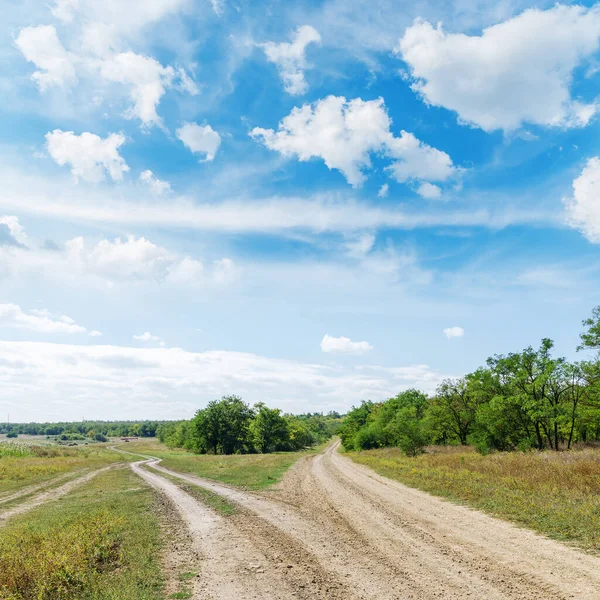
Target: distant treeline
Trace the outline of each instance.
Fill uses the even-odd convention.
[[[64,435],[71,439],[77,439],[77,436],[93,438],[97,435],[117,437],[155,437],[159,425],[169,423],[168,421],[83,421],[78,423],[74,422],[42,423],[0,423],[0,434],[18,434],[59,436]]]
[[[461,378],[444,380],[438,387],[434,396],[430,397],[416,390],[409,390],[383,402],[366,401],[346,414],[340,434],[345,449],[367,449],[398,446],[411,455],[419,453],[427,444],[473,444],[480,452],[537,449],[570,449],[575,442],[600,441],[600,307],[596,307],[590,318],[583,321],[584,329],[578,350],[594,351],[595,357],[579,362],[568,362],[565,358],[552,356],[553,342],[544,338],[537,349],[529,347],[520,352],[494,356],[488,359],[486,365]]]
[[[267,453],[277,451],[289,451],[303,449],[325,441],[337,432],[342,420],[338,413],[332,412],[326,415],[319,413],[296,415],[283,414],[281,410],[269,408],[261,402],[252,407],[236,396],[226,396],[208,403],[206,408],[199,410],[191,420],[161,424],[157,430],[157,437],[169,447],[180,447],[198,453],[226,454],[245,453]]]

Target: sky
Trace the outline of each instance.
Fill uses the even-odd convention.
[[[149,0],[139,3],[116,0],[6,0],[0,32],[0,420],[187,419],[213,399],[232,393],[291,412],[344,411],[364,399],[381,400],[413,386],[431,394],[444,378],[460,376],[479,367],[493,354],[517,351],[551,337],[558,353],[574,360],[582,321],[600,300],[600,4],[525,3],[520,0],[321,1]]]

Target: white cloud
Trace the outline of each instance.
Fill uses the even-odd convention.
[[[591,157],[581,173],[573,182],[573,197],[564,199],[567,221],[572,227],[579,229],[590,242],[600,243],[600,157]]]
[[[454,327],[445,328],[443,331],[444,335],[449,339],[451,339],[457,337],[463,337],[465,332],[463,328],[456,326],[452,326]]]
[[[366,398],[383,399],[413,386],[431,393],[444,376],[425,365],[402,366],[391,368],[372,366],[332,367],[273,358],[247,353],[221,351],[191,352],[178,348],[138,348],[103,345],[80,345],[0,341],[0,368],[3,384],[0,388],[0,404],[9,410],[16,420],[52,420],[81,418],[82,411],[91,418],[132,418],[142,413],[148,418],[190,418],[198,408],[226,393],[237,393],[250,403],[266,400],[286,411],[344,410]]]
[[[199,162],[213,161],[217,151],[221,143],[221,136],[209,125],[201,126],[195,123],[185,123],[182,127],[176,130],[176,135],[191,152],[204,155]]]
[[[395,161],[387,168],[398,181],[421,180],[445,181],[455,174],[457,170],[448,155],[419,141],[413,134],[403,131],[396,138],[390,131],[391,123],[382,98],[365,102],[359,98],[349,101],[342,97],[330,96],[315,103],[294,108],[291,113],[280,122],[278,130],[255,128],[251,131],[251,136],[260,141],[267,147],[280,153],[284,156],[296,156],[301,161],[307,161],[313,158],[321,158],[329,168],[341,171],[349,183],[355,186],[361,185],[365,179],[364,171],[371,167],[370,153],[384,154]]]
[[[413,88],[429,104],[457,112],[461,121],[491,131],[499,129],[514,130],[527,123],[549,126],[573,127],[586,125],[597,110],[596,104],[581,104],[571,97],[569,89],[574,69],[597,51],[600,34],[600,9],[597,5],[589,9],[579,6],[557,5],[548,10],[530,9],[517,16],[483,30],[481,36],[471,36],[460,33],[446,33],[440,23],[435,29],[428,21],[418,20],[404,32],[397,51],[409,66],[414,79]]]
[[[89,332],[89,335],[92,337],[100,337],[103,335],[102,332],[101,332],[97,330],[93,330]]]
[[[2,216],[0,219],[0,245],[25,247],[28,241],[27,236],[17,216]]]
[[[441,196],[441,190],[439,186],[426,182],[420,185],[416,190],[419,195],[424,198],[429,199],[439,199]]]
[[[165,67],[153,58],[129,51],[112,55],[99,61],[98,66],[101,77],[108,81],[120,83],[128,87],[133,106],[125,114],[126,118],[139,118],[144,126],[162,125],[162,121],[157,112],[157,108],[166,89],[177,86],[178,80],[186,92],[196,94],[198,90],[182,69],[176,71],[170,66]]]
[[[52,10],[55,17],[66,22],[71,22],[76,16],[81,22],[88,23],[96,22],[113,26],[118,32],[119,36],[126,37],[136,37],[142,29],[158,22],[185,7],[189,0],[145,0],[139,3],[125,2],[121,0],[104,0],[100,2],[96,0],[56,0]]]
[[[345,245],[346,251],[349,256],[355,258],[363,258],[372,250],[376,240],[376,235],[369,233],[364,233],[346,240]]]
[[[78,80],[75,69],[73,56],[65,50],[58,37],[54,26],[44,25],[45,26],[27,27],[21,30],[15,41],[17,47],[28,61],[33,63],[39,70],[33,73],[32,77],[42,92],[53,86],[71,87],[77,84]]]
[[[385,183],[381,187],[378,192],[377,196],[381,198],[384,198],[388,196],[389,190],[389,184]]]
[[[153,335],[149,332],[145,332],[145,333],[138,335],[133,335],[133,339],[139,341],[149,342],[150,341],[156,342],[160,342],[161,338],[157,336]]]
[[[262,45],[268,60],[276,65],[280,74],[286,92],[293,95],[305,94],[308,88],[303,72],[309,67],[306,60],[305,50],[310,43],[321,43],[321,37],[316,29],[306,24],[298,28],[291,43],[286,42],[280,43],[269,42]]]
[[[512,225],[542,225],[550,227],[564,227],[564,217],[561,211],[555,211],[553,207],[535,207],[519,206],[506,199],[491,204],[453,208],[408,209],[403,206],[379,206],[356,200],[353,195],[322,193],[296,196],[254,197],[251,202],[241,199],[216,199],[208,189],[203,197],[179,197],[167,203],[158,203],[140,196],[138,189],[122,188],[118,199],[110,197],[103,188],[68,186],[62,177],[54,180],[31,173],[20,173],[3,165],[0,160],[0,179],[3,183],[0,199],[0,210],[5,213],[15,213],[33,215],[48,219],[61,219],[86,223],[114,224],[126,229],[136,226],[154,225],[216,232],[277,233],[303,231],[316,233],[331,232],[351,233],[381,229],[409,230],[442,226],[449,227],[481,227],[499,229]]]
[[[45,310],[32,310],[28,313],[22,310],[18,305],[12,304],[0,304],[0,327],[5,327],[21,329],[42,333],[67,333],[71,334],[78,333],[87,333],[86,328],[75,323],[75,321],[69,317],[65,316],[53,317],[49,311]]]
[[[156,195],[161,195],[171,191],[171,186],[169,182],[161,180],[155,176],[151,170],[146,170],[140,173],[139,180],[150,188],[151,192]]]
[[[29,275],[35,278],[50,276],[54,279],[72,279],[78,282],[107,285],[155,282],[190,287],[227,284],[237,277],[237,267],[230,258],[214,260],[205,267],[202,262],[189,256],[177,254],[144,238],[131,235],[126,238],[104,239],[94,244],[81,237],[70,239],[61,246],[30,248],[0,245],[0,276],[20,277]]]
[[[56,0],[54,5],[51,9],[52,14],[58,19],[66,23],[69,23],[73,21],[74,15],[78,8],[79,4],[79,0]]]
[[[323,352],[328,353],[351,355],[361,355],[367,353],[374,348],[366,341],[354,342],[350,339],[342,336],[337,338],[326,334],[321,341],[321,348]]]
[[[61,166],[69,164],[73,175],[76,179],[81,178],[93,182],[98,182],[104,179],[106,171],[114,181],[122,180],[124,172],[128,172],[129,168],[119,153],[120,146],[124,144],[126,139],[123,135],[113,133],[104,139],[87,131],[78,136],[72,131],[67,132],[57,129],[46,134],[46,147],[51,157]]]

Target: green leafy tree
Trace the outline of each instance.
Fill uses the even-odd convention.
[[[289,445],[289,440],[288,423],[282,415],[280,409],[270,409],[263,403],[257,403],[254,408],[254,417],[251,422],[249,428],[252,442],[259,452],[264,453],[280,450],[286,450]]]

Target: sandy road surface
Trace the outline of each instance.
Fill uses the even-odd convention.
[[[322,454],[300,460],[276,489],[261,493],[245,492],[189,475],[175,473],[160,466],[157,460],[147,462],[155,471],[168,473],[216,492],[237,504],[241,510],[231,518],[219,518],[156,472],[141,475],[170,496],[195,530],[202,559],[201,584],[195,598],[334,598],[385,600],[390,599],[539,599],[543,598],[589,600],[600,598],[600,560],[492,517],[436,498],[380,476],[338,454],[334,444]]]

